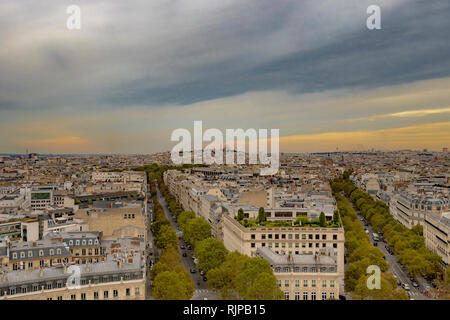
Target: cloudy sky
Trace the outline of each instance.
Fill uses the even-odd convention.
[[[0,4],[0,153],[22,153],[27,149],[41,153],[148,153],[170,150],[175,143],[170,141],[171,132],[178,127],[193,130],[193,120],[203,120],[204,128],[280,128],[281,151],[307,152],[369,149],[423,149],[440,150],[450,144],[450,2],[446,0],[190,0],[2,0]],[[371,3],[381,6],[381,30],[367,30],[367,8]],[[81,7],[81,30],[68,30],[66,9],[71,3]]]

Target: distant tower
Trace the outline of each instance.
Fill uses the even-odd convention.
[[[448,153],[448,148],[446,147],[444,147],[442,151],[444,153]]]

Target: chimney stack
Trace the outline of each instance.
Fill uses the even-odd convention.
[[[43,269],[44,268],[40,267],[40,274],[39,272],[40,277],[43,277]]]
[[[3,273],[2,278],[3,282],[6,282],[7,271],[5,270],[3,270]]]
[[[63,266],[64,274],[67,274],[67,264],[65,263],[63,263]]]
[[[117,264],[118,262],[118,268],[121,269],[122,269],[122,258],[118,258]]]
[[[35,247],[37,246],[37,243],[35,242],[33,242],[32,246]]]

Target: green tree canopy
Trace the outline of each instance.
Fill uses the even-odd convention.
[[[195,247],[195,254],[198,259],[198,267],[202,269],[206,274],[212,269],[217,268],[224,262],[228,252],[222,242],[218,240],[212,238],[208,238],[198,242]]]

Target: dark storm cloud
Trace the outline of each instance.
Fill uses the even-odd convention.
[[[382,8],[382,30],[373,31],[365,28],[366,13],[363,9],[366,4],[361,5],[361,15],[353,17],[361,27],[335,38],[318,48],[303,50],[300,43],[298,51],[277,59],[254,66],[247,67],[235,59],[205,65],[193,71],[197,76],[196,80],[180,79],[178,83],[162,87],[154,86],[146,86],[146,79],[140,79],[126,86],[116,87],[108,91],[107,98],[108,103],[120,105],[147,104],[188,104],[200,101],[229,96],[251,91],[281,89],[302,93],[356,86],[366,88],[390,85],[440,77],[450,76],[450,18],[450,1],[409,1],[393,10]],[[236,65],[241,67],[236,70]]]

